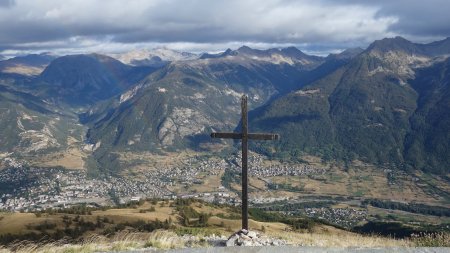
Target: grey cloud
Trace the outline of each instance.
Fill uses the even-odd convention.
[[[389,30],[400,35],[409,36],[419,40],[423,39],[439,37],[446,37],[450,36],[450,16],[448,12],[450,9],[450,1],[446,0],[429,0],[425,1],[421,0],[383,0],[371,1],[349,0],[341,0],[340,3],[369,6],[378,8],[377,17],[397,17],[398,21],[389,27]],[[331,0],[326,0],[327,3],[336,2]]]
[[[342,11],[335,13],[328,11],[319,4],[311,5],[305,5],[303,0],[298,2],[273,0],[265,2],[252,0],[246,1],[231,0],[223,1],[196,1],[192,0],[176,1],[150,1],[129,1],[130,3],[138,2],[142,4],[134,8],[128,7],[128,2],[108,1],[108,3],[120,3],[130,12],[124,13],[119,8],[113,9],[107,9],[108,5],[101,1],[86,2],[84,7],[76,1],[64,1],[64,5],[59,4],[54,0],[48,0],[49,4],[41,6],[17,6],[15,13],[10,13],[8,21],[12,23],[12,27],[16,27],[15,33],[9,33],[11,28],[3,30],[4,40],[20,42],[30,38],[24,34],[32,30],[43,31],[42,36],[37,36],[36,41],[48,34],[49,40],[57,39],[64,33],[69,36],[110,35],[118,41],[126,42],[147,40],[172,41],[198,41],[249,40],[247,39],[278,41],[313,40],[317,37],[328,37],[333,40],[333,35],[321,23],[333,18],[337,19],[344,18],[348,19],[350,15]],[[14,20],[13,16],[21,16],[28,15],[26,7],[34,9],[32,18]],[[339,31],[353,30],[353,24],[350,22],[343,25],[335,25]],[[62,32],[47,32],[46,27],[53,25]],[[362,38],[366,36],[366,31],[357,31],[356,37]],[[385,26],[382,19],[375,22]],[[372,34],[371,27],[367,27],[367,32]]]
[[[9,8],[15,5],[16,1],[15,3],[15,0],[0,0],[0,8]]]
[[[445,12],[450,6],[444,0],[429,0],[426,5],[416,0],[407,1],[403,0],[395,1],[319,0],[314,2],[303,0],[269,0],[265,1],[253,0],[220,0],[216,1],[200,0],[167,1],[163,0],[132,0],[128,1],[114,0],[70,0],[20,1],[16,3],[10,0],[0,0],[0,5],[9,9],[0,9],[0,48],[37,48],[86,47],[96,43],[130,44],[137,43],[177,43],[222,44],[238,42],[249,43],[306,45],[315,44],[319,48],[342,48],[348,46],[364,46],[374,40],[389,36],[402,35],[410,35],[418,39],[436,36],[446,36],[450,35],[449,19]]]
[[[387,3],[381,9],[379,15],[397,15],[399,18],[399,22],[391,27],[392,30],[401,33],[420,36],[450,36],[450,16],[447,11],[450,10],[450,1],[434,0],[430,0],[425,2],[421,1],[394,1]]]
[[[255,1],[232,1],[187,1],[179,2],[179,6],[169,2],[162,3],[155,8],[148,9],[147,16],[151,17],[148,26],[141,30],[131,31],[114,37],[114,41],[129,42],[152,40],[169,42],[176,41],[207,42],[242,41],[260,41],[270,43],[286,43],[313,42],[319,40],[340,41],[344,40],[334,35],[346,33],[349,40],[364,40],[368,37],[374,37],[382,35],[382,27],[379,32],[372,28],[378,25],[387,27],[385,19],[374,20],[371,27],[358,30],[355,22],[340,23],[339,18],[350,19],[352,14],[345,13],[344,7],[338,6],[329,10],[318,4],[309,6],[304,4],[304,1],[269,1],[265,2]],[[354,19],[370,19],[370,10],[359,10],[368,12],[366,16],[362,15]],[[326,29],[333,27],[338,31],[334,32]]]
[[[0,26],[0,44],[10,44],[21,43],[38,42],[42,42],[66,38],[71,34],[59,28],[54,24],[41,24],[38,26],[34,25],[31,23],[12,23],[7,26]]]

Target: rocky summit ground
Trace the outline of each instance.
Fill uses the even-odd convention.
[[[197,248],[189,248],[169,250],[153,249],[143,249],[131,251],[122,251],[125,253],[156,252],[179,253],[198,253],[202,252],[219,253],[239,253],[243,252],[256,253],[275,253],[279,252],[286,253],[302,252],[313,253],[450,253],[450,248],[440,247],[378,247],[374,248],[360,247],[343,247],[339,248],[335,247],[315,247],[289,246],[287,242],[284,240],[268,237],[256,231],[242,229],[232,234],[227,240],[222,237],[211,237],[207,240],[211,247]]]
[[[276,253],[280,252],[285,253],[335,253],[450,253],[450,248],[435,248],[427,247],[429,248],[417,247],[397,247],[375,248],[357,248],[359,247],[344,248],[311,247],[287,246],[268,246],[246,247],[234,246],[236,247],[224,247],[202,248],[191,248],[171,250],[154,250],[150,249],[131,251],[126,251],[126,253],[158,252],[177,253],[198,253],[202,252],[211,253],[261,253]]]
[[[285,245],[286,241],[278,239],[266,237],[267,236],[263,236],[259,233],[254,231],[250,231],[245,229],[241,229],[228,238],[228,239],[225,243],[227,247],[238,246],[274,246]]]

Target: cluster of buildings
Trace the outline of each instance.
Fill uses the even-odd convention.
[[[6,169],[0,170],[0,210],[17,211],[38,211],[50,208],[62,208],[77,204],[84,203],[100,206],[139,200],[143,198],[181,198],[195,197],[219,203],[235,203],[235,198],[225,187],[217,186],[217,192],[206,193],[174,195],[168,188],[176,184],[191,185],[198,182],[202,176],[217,175],[225,166],[226,162],[222,159],[198,159],[194,157],[186,160],[183,165],[149,170],[143,173],[139,179],[134,179],[123,177],[108,177],[100,179],[88,178],[84,171],[78,171],[50,168],[41,168],[31,167],[20,164],[15,167],[11,166]]]
[[[196,198],[215,203],[236,205],[240,203],[240,198],[233,192],[219,184],[213,192],[202,192],[193,194],[183,193],[175,194],[169,190],[171,186],[178,185],[190,186],[203,183],[202,178],[213,175],[217,175],[225,170],[233,170],[237,177],[240,173],[240,156],[234,156],[228,159],[195,157],[184,160],[182,165],[147,170],[140,175],[139,179],[134,179],[127,177],[109,177],[98,179],[88,178],[85,171],[79,171],[50,168],[38,168],[21,165],[0,170],[0,210],[19,211],[37,211],[49,208],[62,208],[77,204],[84,203],[100,206],[111,205],[148,198]],[[303,175],[313,173],[325,173],[324,169],[301,164],[295,165],[282,164],[278,166],[263,167],[263,157],[252,154],[250,162],[250,175],[262,178],[276,176]],[[267,200],[258,199],[254,203],[267,202]],[[277,198],[273,201],[281,200]]]
[[[249,172],[250,176],[253,176],[263,178],[279,176],[295,176],[310,175],[317,174],[315,175],[325,174],[327,171],[327,169],[323,167],[318,167],[305,164],[282,163],[274,165],[264,165],[265,157],[261,155],[251,152],[251,155],[249,157]],[[233,165],[233,169],[240,170],[241,156],[239,153],[238,155],[230,159],[230,164]]]
[[[354,208],[327,208],[321,207],[323,208],[306,208],[302,211],[309,217],[316,218],[328,221],[328,222],[348,228],[351,228],[363,221],[366,221],[367,215],[368,215],[367,210],[363,210]]]
[[[145,197],[158,197],[171,194],[165,187],[161,187],[160,181],[156,178],[143,181],[133,181],[125,178],[111,177],[103,179],[97,179],[87,178],[85,171],[74,171],[61,169],[26,167],[20,168],[9,168],[0,171],[0,189],[0,210],[19,211],[38,211],[50,208],[62,208],[83,203],[99,206],[109,205],[113,205],[116,200],[122,203],[138,198]]]
[[[218,175],[227,165],[226,161],[222,159],[206,159],[198,157],[193,157],[184,161],[182,166],[169,166],[161,168],[156,169],[152,169],[144,172],[143,175],[146,178],[146,182],[155,184],[161,187],[168,186],[172,186],[176,184],[187,185],[187,186],[191,185],[195,183],[200,183],[199,181],[201,177],[212,175]],[[158,182],[148,182],[156,178]]]

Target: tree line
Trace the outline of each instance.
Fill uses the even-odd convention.
[[[373,199],[370,199],[363,201],[363,205],[371,205],[371,206],[385,209],[400,210],[409,212],[414,213],[429,215],[450,217],[450,208],[443,207],[439,206],[431,206],[423,204],[417,203],[403,203],[383,200]]]

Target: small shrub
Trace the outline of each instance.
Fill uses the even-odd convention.
[[[149,241],[144,244],[144,248],[152,247],[157,248],[162,248],[161,245],[161,243],[157,241]]]
[[[215,233],[213,231],[209,229],[192,227],[180,227],[182,228],[177,228],[175,231],[176,234],[180,236],[185,235],[191,235],[196,236],[200,235],[205,236],[209,236]]]
[[[437,233],[424,233],[412,234],[411,236],[411,240],[417,248],[418,247],[450,247],[450,234],[448,233],[443,232],[439,232]]]

